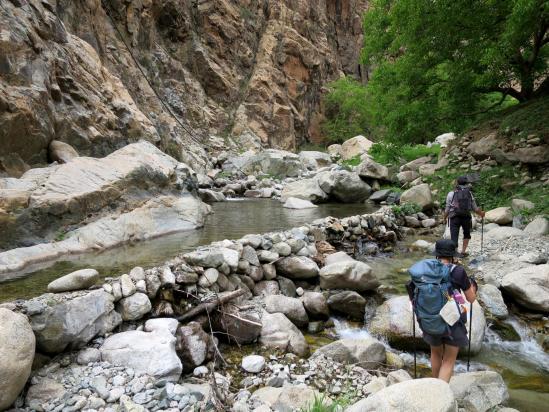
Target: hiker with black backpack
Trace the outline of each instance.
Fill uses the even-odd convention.
[[[423,334],[423,340],[430,345],[431,355],[432,376],[448,382],[451,378],[458,353],[460,348],[471,347],[466,328],[467,316],[466,300],[472,304],[475,300],[477,287],[476,282],[468,277],[463,267],[455,264],[453,259],[457,256],[456,247],[452,240],[444,239],[436,242],[434,255],[437,259],[426,259],[415,263],[409,270],[411,279],[406,286],[412,303],[413,311],[412,322],[415,336],[415,323],[416,317]]]
[[[484,219],[485,212],[477,206],[476,202],[472,193],[466,176],[461,176],[457,178],[455,189],[448,193],[446,200],[446,207],[444,213],[444,221],[449,225],[451,238],[457,248],[460,228],[463,229],[463,241],[461,254],[457,257],[464,257],[468,256],[466,251],[471,237],[472,220],[471,213],[472,211]]]

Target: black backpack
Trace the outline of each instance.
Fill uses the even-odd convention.
[[[451,204],[453,208],[454,212],[456,216],[470,216],[470,211],[473,210],[473,204],[472,195],[469,187],[463,186],[459,186],[454,192]]]

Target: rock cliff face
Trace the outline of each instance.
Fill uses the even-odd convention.
[[[145,138],[180,160],[194,164],[204,164],[208,157],[204,149],[215,149],[234,141],[239,146],[263,145],[291,149],[298,143],[318,137],[323,85],[343,73],[361,74],[357,62],[362,40],[361,15],[368,5],[366,0],[197,0],[0,0],[0,170],[13,176],[22,173],[27,166],[46,163],[48,145],[54,138],[72,144],[81,155],[103,156],[131,142]],[[223,140],[212,136],[230,137]]]

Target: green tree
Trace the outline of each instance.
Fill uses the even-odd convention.
[[[524,102],[549,93],[548,61],[549,57],[549,0],[374,0],[364,18],[364,44],[362,62],[375,69],[367,86],[368,105],[371,112],[371,124],[392,140],[422,142],[441,132],[461,130],[480,114],[514,100]]]
[[[368,110],[366,100],[366,89],[360,82],[348,77],[342,77],[328,86],[329,91],[324,100],[326,108],[326,114],[327,120],[323,122],[322,128],[325,136],[332,142],[341,142],[357,135],[369,133],[368,118]]]

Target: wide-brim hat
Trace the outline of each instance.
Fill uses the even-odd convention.
[[[437,257],[455,257],[460,256],[456,250],[457,246],[452,240],[448,239],[442,239],[435,242],[435,249],[433,255]]]

